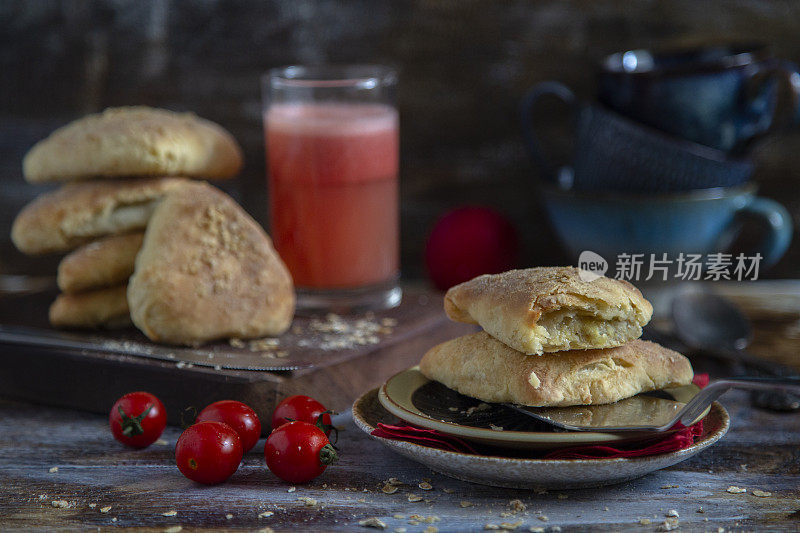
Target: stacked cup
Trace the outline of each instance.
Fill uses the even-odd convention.
[[[721,46],[668,52],[633,50],[607,56],[600,64],[596,104],[578,101],[570,89],[558,82],[542,82],[531,89],[522,103],[523,130],[531,154],[543,177],[541,190],[545,208],[559,239],[574,257],[589,249],[610,260],[622,254],[711,254],[727,249],[740,229],[743,215],[761,219],[767,226],[764,238],[750,255],[761,254],[763,265],[771,265],[783,255],[791,240],[792,224],[787,210],[777,202],[755,196],[751,148],[758,139],[795,123],[800,115],[800,74],[794,64],[771,57],[763,46]],[[546,95],[566,102],[574,116],[572,160],[565,165],[556,165],[544,154],[533,118],[535,109]]]

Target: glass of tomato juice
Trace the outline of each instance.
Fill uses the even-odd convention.
[[[399,209],[398,186],[399,154],[399,119],[395,104],[396,74],[391,68],[375,65],[290,66],[271,70],[263,77],[264,121],[267,162],[271,234],[276,248],[292,275],[297,291],[297,310],[314,312],[333,311],[342,312],[388,308],[399,304],[402,294],[399,284]]]

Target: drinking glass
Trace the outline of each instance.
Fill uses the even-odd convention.
[[[399,122],[395,105],[396,73],[390,68],[374,65],[291,66],[270,70],[262,79],[271,233],[276,249],[288,267],[297,289],[297,310],[314,312],[331,311],[343,312],[387,308],[399,305],[402,293],[399,284],[399,200],[398,196]]]

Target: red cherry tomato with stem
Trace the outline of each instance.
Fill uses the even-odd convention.
[[[322,429],[328,437],[332,429],[330,413],[320,402],[308,396],[302,395],[295,395],[286,398],[278,404],[273,413],[272,420],[272,431],[291,421],[301,421],[309,423],[313,425],[318,423],[320,414],[322,416]]]
[[[151,393],[139,391],[126,394],[116,401],[109,414],[109,424],[113,435],[116,440],[128,446],[135,448],[145,448],[157,440],[163,432],[166,426],[166,410],[161,401]]]
[[[287,423],[272,431],[266,440],[264,453],[268,468],[277,476],[285,481],[292,483],[305,483],[319,476],[331,464],[338,460],[338,454],[323,431],[315,425],[300,421],[296,421]]]
[[[204,408],[197,416],[196,422],[211,421],[223,422],[233,428],[239,434],[244,454],[252,449],[260,438],[261,430],[260,420],[254,410],[242,402],[231,400],[221,400],[213,403]]]
[[[237,432],[225,423],[214,421],[198,422],[186,429],[179,438],[176,445],[176,464],[183,475],[196,482],[206,484],[215,484],[223,482],[236,472],[242,459],[243,454],[241,440]]]

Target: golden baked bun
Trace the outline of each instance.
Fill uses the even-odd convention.
[[[63,328],[81,328],[86,329],[105,328],[110,329],[130,326],[131,322],[126,294],[127,290],[125,285],[71,294],[60,294],[51,306],[49,312],[49,320],[54,327]]]
[[[425,354],[419,366],[425,376],[465,395],[487,402],[510,403],[538,407],[607,404],[648,391],[689,384],[693,377],[692,365],[683,355],[651,342],[636,340],[615,348],[586,350],[574,350],[531,357],[513,349],[483,331],[451,340],[436,346]]]
[[[66,293],[72,293],[126,284],[129,278],[133,274],[136,256],[143,242],[143,232],[110,236],[89,243],[79,248],[63,258],[58,266],[57,283],[60,290]]]
[[[641,336],[642,328],[652,317],[652,306],[633,285],[627,282],[601,277],[592,281],[582,281],[579,269],[572,267],[540,267],[521,270],[514,270],[494,275],[483,275],[453,287],[446,293],[444,305],[447,315],[455,321],[478,324],[487,332],[513,349],[531,355],[568,350],[616,347]]]
[[[70,181],[98,178],[160,176],[179,176],[215,179],[231,178],[238,173],[242,165],[242,150],[232,135],[219,125],[190,113],[179,113],[141,106],[110,108],[101,113],[86,116],[63,126],[32,147],[23,160],[23,173],[26,180],[33,183],[57,181]]]
[[[192,183],[164,197],[156,208],[147,228],[142,247],[136,259],[135,271],[129,282],[128,297],[133,323],[153,341],[175,344],[195,345],[210,340],[230,337],[251,338],[283,333],[289,326],[293,317],[295,298],[292,279],[265,232],[236,202],[219,190],[205,183]]]
[[[169,191],[179,187],[189,181],[181,178],[148,178],[110,181],[91,181],[67,184],[54,191],[41,195],[23,208],[14,221],[11,233],[12,241],[21,252],[28,254],[40,254],[52,252],[65,252],[101,237],[144,229],[159,199]]]

